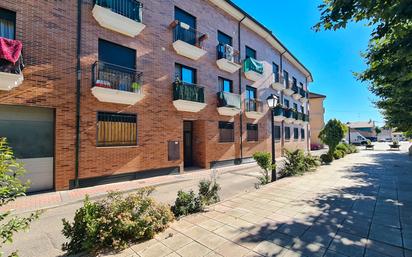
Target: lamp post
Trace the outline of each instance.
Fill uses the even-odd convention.
[[[266,99],[267,103],[268,106],[271,111],[271,130],[272,136],[272,165],[276,163],[275,156],[275,128],[274,121],[275,107],[277,106],[278,102],[278,98],[277,96],[272,94]],[[272,170],[272,174],[271,179],[272,182],[277,180],[276,169],[276,167],[275,166]]]

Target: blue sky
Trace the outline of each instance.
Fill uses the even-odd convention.
[[[314,78],[314,82],[310,84],[310,90],[327,96],[325,103],[325,122],[331,118],[337,118],[344,122],[366,120],[371,119],[377,121],[377,125],[382,126],[382,116],[372,103],[376,98],[367,90],[367,85],[356,80],[352,72],[362,72],[366,66],[360,53],[366,50],[371,29],[359,24],[351,24],[344,30],[315,32],[311,28],[319,19],[320,13],[317,8],[320,1],[295,0],[291,1],[269,0],[252,1],[248,0],[232,0],[239,6],[270,29],[286,46],[311,72]]]

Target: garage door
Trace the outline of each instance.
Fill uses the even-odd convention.
[[[24,166],[27,171],[25,180],[30,180],[30,187],[28,192],[34,192],[53,189],[54,187],[53,169],[54,157],[54,109],[32,107],[0,105],[0,137],[6,137],[18,160],[23,162]]]

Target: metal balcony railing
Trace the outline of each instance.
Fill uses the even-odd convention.
[[[284,111],[285,111],[283,107],[281,106],[276,106],[274,110],[274,116],[284,116]]]
[[[204,87],[195,84],[187,83],[180,81],[175,81],[173,84],[173,100],[183,100],[197,102],[201,103],[205,103]]]
[[[177,20],[175,25],[174,23],[173,34],[173,42],[180,40],[189,44],[196,46],[200,48],[203,48],[203,44],[202,42],[207,38],[206,34],[201,33],[194,29],[190,27],[186,27],[186,25],[178,21]]]
[[[240,95],[228,92],[227,92],[222,91],[217,93],[218,101],[218,107],[228,107],[233,108],[240,109],[241,105],[240,99]]]
[[[130,19],[141,23],[142,21],[142,14],[143,4],[138,1],[134,0],[95,0],[95,4],[109,9],[114,12]]]
[[[292,117],[293,119],[298,120],[298,112],[296,110],[292,110]]]
[[[299,93],[299,89],[296,83],[293,83],[292,85],[292,89],[295,94],[298,94]]]
[[[118,90],[138,93],[141,92],[142,84],[142,77],[143,73],[132,69],[120,66],[113,64],[98,61],[93,64],[92,69],[92,75],[93,87],[100,87]]]
[[[263,67],[263,63],[258,61],[257,60],[250,57],[244,60],[244,72],[253,71],[260,74],[263,74],[264,69]]]
[[[293,113],[292,109],[290,109],[285,107],[283,111],[283,114],[285,118],[293,118]]]
[[[246,112],[263,112],[263,103],[260,101],[256,99],[246,99],[245,102],[246,108]]]
[[[24,64],[22,54],[21,54],[17,62],[15,63],[2,59],[0,59],[0,72],[15,74],[21,74],[23,69],[24,69]]]
[[[240,64],[240,60],[238,52],[234,50],[232,46],[229,46],[221,43],[217,45],[217,60],[222,59],[226,59],[230,61],[235,63]],[[228,50],[232,47],[232,51]]]
[[[299,88],[299,94],[304,98],[308,97],[307,96],[307,93],[303,88]]]

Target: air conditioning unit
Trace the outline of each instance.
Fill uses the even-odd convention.
[[[225,47],[226,59],[232,62],[234,62],[234,48],[231,46],[226,44]]]

